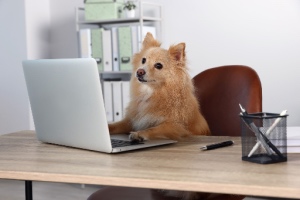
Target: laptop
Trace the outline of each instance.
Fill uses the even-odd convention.
[[[75,59],[55,59],[27,60],[22,62],[31,107],[34,121],[37,138],[42,142],[108,153],[114,153],[174,143],[177,141],[171,140],[155,140],[145,141],[141,143],[131,142],[126,134],[118,135],[110,135],[108,127],[99,73],[95,59],[91,58],[77,58]],[[112,144],[112,140],[117,141],[118,145]]]

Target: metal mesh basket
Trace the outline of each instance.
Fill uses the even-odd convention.
[[[263,164],[282,162],[287,161],[287,141],[286,137],[287,123],[287,115],[281,115],[273,113],[254,113],[241,116],[242,136],[242,160]]]

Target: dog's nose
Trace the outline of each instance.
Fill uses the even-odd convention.
[[[144,69],[138,69],[136,73],[137,76],[139,77],[145,75],[146,73]]]

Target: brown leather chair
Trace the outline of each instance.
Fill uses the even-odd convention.
[[[229,66],[223,66],[209,69],[202,72],[193,78],[196,91],[196,95],[201,106],[201,111],[207,121],[212,134],[212,135],[223,136],[240,136],[241,132],[240,120],[239,116],[240,110],[239,103],[250,113],[262,111],[262,91],[260,79],[256,72],[251,67],[236,65],[231,65]]]
[[[212,135],[223,136],[240,136],[241,132],[241,128],[239,114],[240,112],[239,103],[250,113],[262,111],[262,91],[260,79],[256,72],[251,67],[236,65],[232,65],[226,66],[217,67],[205,70],[193,78],[196,91],[196,96],[200,103],[202,113],[206,119],[210,128]],[[178,198],[166,197],[155,190],[149,189],[118,187],[106,187],[97,191],[90,196],[88,200],[153,200],[178,200]],[[236,195],[223,195],[215,198],[215,199],[230,200],[239,200],[244,198],[244,196]]]

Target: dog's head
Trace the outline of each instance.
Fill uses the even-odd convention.
[[[186,74],[185,43],[182,43],[172,46],[167,50],[160,47],[161,43],[154,39],[151,33],[147,33],[142,45],[143,45],[141,51],[135,54],[133,58],[133,64],[134,68],[133,72],[136,78],[135,81],[141,84],[146,84],[153,87],[157,86],[161,87],[162,85],[175,80],[182,78],[182,74]]]

